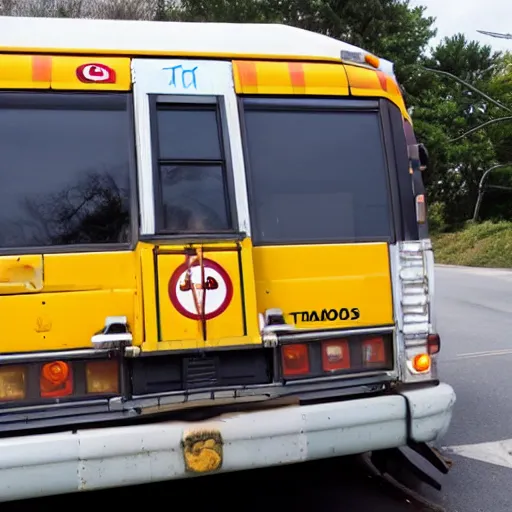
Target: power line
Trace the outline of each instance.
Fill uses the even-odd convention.
[[[480,30],[477,30],[479,33],[490,36],[496,38],[511,40],[512,40],[512,34],[507,34],[492,32]]]
[[[435,73],[447,76],[452,79],[462,84],[469,89],[473,91],[486,99],[497,106],[509,112],[512,112],[512,109],[506,106],[500,102],[492,98],[469,83],[453,74],[445,71],[426,67],[423,67],[424,70]]]
[[[453,74],[445,71],[424,67],[421,68],[424,70],[446,76],[462,84],[471,90],[475,92],[497,106],[511,113],[512,113],[512,109],[492,98],[469,83]],[[508,116],[490,120],[481,124],[476,127],[449,141],[449,143],[456,142],[477,131],[483,128],[496,123],[506,121],[512,121],[512,116]]]
[[[510,116],[506,116],[508,117],[503,117],[490,120],[481,124],[474,128],[455,138],[448,141],[450,143],[456,142],[469,135],[483,128],[496,123],[506,121],[512,121],[512,117]]]

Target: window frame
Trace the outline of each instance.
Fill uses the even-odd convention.
[[[144,235],[141,239],[164,241],[193,241],[197,239],[204,240],[224,240],[239,239],[241,235],[239,230],[231,150],[226,112],[225,101],[223,95],[196,95],[148,94],[151,144],[151,160],[153,180],[154,214],[155,226],[154,235]],[[160,172],[161,165],[173,165],[173,162],[185,162],[191,165],[195,162],[200,165],[210,165],[214,163],[221,167],[224,184],[224,197],[230,228],[226,230],[206,232],[182,232],[178,233],[165,230],[164,225],[162,182]],[[217,127],[220,149],[220,160],[195,160],[189,159],[177,160],[160,158],[160,149],[158,125],[158,106],[163,104],[173,106],[188,106],[199,109],[203,106],[207,106],[215,110],[217,117]]]
[[[278,96],[272,95],[266,96],[240,95],[238,99],[239,114],[246,174],[247,189],[253,246],[280,246],[303,245],[331,245],[353,243],[368,243],[385,242],[391,244],[395,243],[397,239],[402,239],[403,228],[397,178],[397,173],[393,172],[394,166],[392,135],[390,131],[390,125],[384,121],[382,102],[379,98],[357,99],[350,99],[335,97],[316,97]],[[388,200],[390,230],[388,236],[374,237],[359,237],[349,238],[341,237],[336,240],[301,239],[277,240],[261,240],[258,235],[257,217],[255,210],[253,176],[249,154],[249,143],[247,126],[245,116],[247,110],[317,112],[373,112],[378,115],[383,153],[386,170],[386,176],[385,180],[389,202]]]
[[[5,108],[33,110],[37,108],[42,108],[58,110],[90,110],[90,104],[95,105],[104,102],[105,106],[95,107],[97,111],[120,110],[111,107],[117,102],[122,101],[128,118],[128,175],[130,189],[129,194],[130,238],[128,242],[88,244],[75,244],[20,247],[11,247],[7,248],[0,246],[0,256],[23,254],[52,254],[117,252],[122,251],[132,250],[138,245],[139,219],[138,185],[136,159],[135,126],[133,99],[133,92],[75,91],[40,91],[34,90],[26,91],[8,91],[2,90],[0,94],[0,112]],[[76,105],[77,101],[80,101],[80,109]]]
[[[389,134],[389,144],[394,151],[389,154],[393,157],[392,162],[397,171],[397,193],[399,197],[397,205],[400,205],[400,212],[402,229],[400,233],[399,240],[418,240],[420,236],[422,229],[417,221],[415,199],[415,176],[411,176],[409,172],[409,160],[407,148],[408,143],[404,126],[405,120],[399,108],[388,100],[381,100],[381,105],[382,117],[385,128],[385,132]],[[421,188],[419,193],[425,193],[422,181]]]

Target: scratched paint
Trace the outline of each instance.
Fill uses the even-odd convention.
[[[5,257],[0,260],[0,294],[5,293],[35,292],[41,290],[43,286],[43,267],[41,256],[24,256],[22,257]]]

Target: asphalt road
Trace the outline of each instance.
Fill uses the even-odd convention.
[[[512,439],[512,381],[510,369],[512,362],[512,272],[488,270],[439,267],[436,274],[438,327],[443,342],[439,365],[442,379],[454,387],[458,396],[456,408],[451,428],[440,444],[455,463],[449,475],[443,478],[443,490],[439,493],[423,486],[422,490],[427,497],[444,505],[447,512],[510,512],[512,508],[511,478],[512,466],[490,464],[460,455],[451,455],[458,446]],[[136,500],[147,507],[167,502],[169,506],[177,500],[189,509],[227,510],[234,508],[246,511],[269,511],[287,509],[311,512],[356,512],[368,510],[375,512],[420,512],[421,508],[410,503],[402,496],[393,496],[384,489],[352,459],[338,459],[267,470],[263,470],[94,493],[41,499],[2,505],[2,512],[11,512],[45,508],[86,506],[92,508],[115,503],[115,507],[134,506]],[[487,458],[490,449],[481,450],[480,458]],[[471,446],[464,451],[471,452]]]
[[[512,272],[492,269],[473,269],[449,267],[438,267],[436,273],[436,284],[438,329],[442,337],[442,349],[439,360],[441,378],[453,386],[457,394],[456,408],[450,429],[441,444],[445,447],[495,442],[512,439]],[[448,512],[510,512],[512,508],[512,464],[506,467],[455,455],[450,455],[454,463],[452,470],[444,479],[441,500]],[[482,459],[490,459],[491,447],[481,451]]]

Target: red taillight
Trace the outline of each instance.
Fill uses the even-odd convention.
[[[41,369],[40,380],[40,390],[41,396],[46,398],[67,396],[72,394],[73,388],[72,371],[70,365],[61,361],[55,361],[43,365]]]
[[[350,356],[348,342],[345,340],[335,340],[331,341],[322,342],[322,362],[324,371],[336,371],[350,368]]]
[[[310,370],[308,347],[306,344],[292,344],[282,346],[282,358],[283,376],[295,376],[308,374]]]
[[[428,349],[429,354],[432,355],[436,354],[440,352],[441,343],[440,336],[437,334],[430,334],[427,339]]]
[[[362,344],[363,364],[366,366],[378,365],[385,364],[386,360],[386,356],[384,339],[381,337],[372,337],[364,340]]]

